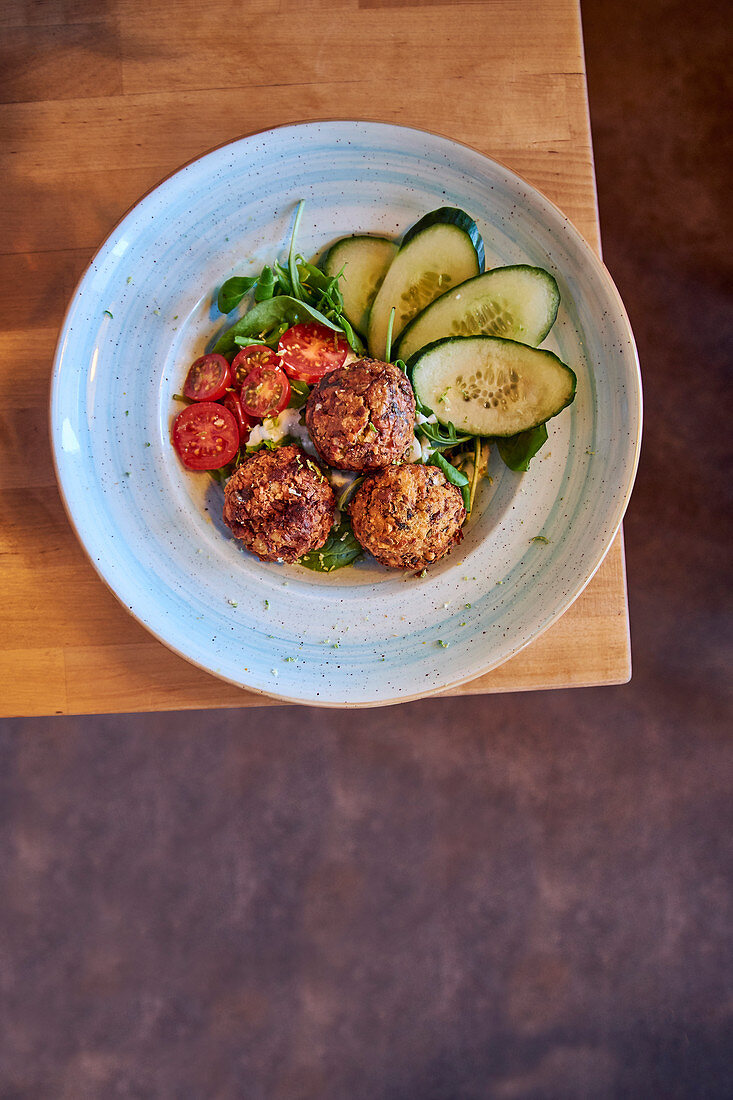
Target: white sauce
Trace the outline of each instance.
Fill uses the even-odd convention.
[[[432,453],[429,441],[423,437],[415,435],[413,441],[412,449],[407,461],[426,463]],[[438,424],[437,417],[433,414],[426,416],[417,411],[415,421],[416,425],[428,423],[433,424]]]
[[[305,425],[300,422],[301,410],[295,409],[285,409],[278,416],[264,419],[261,425],[257,425],[252,429],[247,443],[247,447],[253,447],[263,442],[278,442],[286,436],[290,436],[298,442],[305,450],[315,456],[316,452]]]

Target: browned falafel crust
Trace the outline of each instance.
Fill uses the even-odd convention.
[[[292,563],[307,553],[323,546],[333,525],[335,513],[335,498],[329,483],[316,463],[298,446],[285,446],[274,450],[262,449],[245,459],[226,484],[223,518],[234,534],[248,549],[262,560]]]
[[[327,373],[312,390],[306,405],[306,424],[318,453],[327,464],[338,469],[361,471],[383,468],[404,458],[413,441],[415,416],[415,400],[411,384],[403,372],[393,365],[369,358],[361,358]]]
[[[466,515],[459,489],[448,483],[443,473],[435,467],[418,464],[406,464],[387,468],[366,478],[356,493],[350,505],[350,512],[354,534],[362,546],[383,564],[391,568],[417,570],[427,567],[445,555],[462,536],[461,527]]]

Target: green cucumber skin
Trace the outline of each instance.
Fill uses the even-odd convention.
[[[404,247],[416,236],[425,229],[435,224],[447,224],[454,225],[461,229],[469,236],[476,252],[479,266],[479,272],[483,272],[485,261],[485,250],[483,240],[475,222],[466,212],[458,208],[450,207],[442,207],[428,213],[406,231],[402,239],[400,247]]]
[[[399,246],[395,241],[389,238],[370,234],[354,234],[349,236],[340,238],[330,246],[320,262],[320,265],[325,274],[331,276],[337,274],[341,267],[334,262],[334,258],[342,248],[356,242],[367,241],[377,241],[392,245],[396,250]]]
[[[558,415],[574,401],[577,388],[577,374],[554,353],[546,349],[540,349],[500,337],[476,336],[474,337],[449,337],[434,341],[417,351],[406,363],[406,369],[418,402],[425,407],[431,407],[422,401],[415,386],[414,373],[421,360],[436,348],[452,343],[460,344],[468,340],[487,340],[514,348],[523,348],[531,352],[549,357],[570,376],[571,384],[568,396],[563,404],[545,417],[540,418],[522,428],[522,432],[528,431],[543,424]],[[503,433],[495,432],[485,438],[511,438],[521,433],[514,431]],[[439,412],[431,409],[437,420],[445,426],[449,423],[441,418]],[[476,436],[483,433],[475,432]]]
[[[392,239],[377,235],[363,234],[354,234],[348,237],[342,237],[332,244],[320,262],[320,266],[326,275],[333,277],[339,274],[344,264],[341,258],[342,252],[347,258],[353,245],[365,242],[378,242],[389,247],[391,255],[382,272],[382,277],[379,281],[376,288],[377,292],[386,273],[399,248],[398,243]],[[368,324],[368,308],[365,308],[358,317],[345,311],[346,317],[361,336],[366,338],[366,331]]]
[[[395,347],[395,355],[400,356],[402,347],[408,339],[410,332],[415,330],[418,324],[423,322],[433,307],[440,302],[445,306],[445,299],[466,288],[480,279],[490,281],[491,277],[506,272],[526,272],[533,277],[541,277],[547,281],[550,287],[554,301],[550,306],[548,317],[549,322],[536,340],[537,346],[545,339],[555,322],[561,301],[558,285],[553,275],[544,269],[526,265],[508,265],[501,267],[497,267],[481,273],[467,280],[432,302],[406,325],[400,334]],[[446,338],[454,334],[446,333],[444,337],[437,337],[436,340]],[[465,335],[488,335],[481,333],[469,333]],[[417,351],[424,350],[427,345]]]
[[[447,288],[437,288],[438,292],[429,300],[434,301],[449,289],[480,273],[479,259],[471,236],[453,220],[434,219],[419,232],[411,236],[408,242],[402,244],[389,267],[370,311],[367,338],[371,354],[378,358],[383,357],[390,305],[399,307],[400,297],[410,285],[417,285],[417,276],[433,268],[450,277]],[[396,341],[406,323],[397,312],[392,337]],[[427,256],[422,253],[431,251],[430,267],[426,268]]]

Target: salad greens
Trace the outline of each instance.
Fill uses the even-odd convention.
[[[260,343],[276,351],[282,335],[295,324],[314,322],[344,336],[354,354],[361,356],[369,352],[344,311],[344,297],[340,284],[345,268],[337,271],[334,263],[329,274],[297,252],[297,237],[305,204],[301,199],[296,210],[286,262],[274,261],[255,275],[233,275],[218,288],[217,303],[220,313],[230,315],[250,295],[248,308],[222,331],[209,350],[232,361],[240,348]],[[441,396],[437,396],[438,414],[415,398],[419,417],[414,430],[422,451],[417,460],[439,468],[449,482],[460,489],[467,514],[472,512],[480,479],[488,476],[487,470],[490,442],[495,442],[503,462],[513,471],[524,472],[548,438],[545,423],[512,437],[491,440],[456,429],[453,423],[439,417]],[[344,508],[364,478],[359,476],[337,494],[337,517],[341,517],[322,548],[299,559],[307,569],[328,572],[353,563],[364,553],[353,533]],[[223,485],[245,453],[264,447],[273,448],[294,441],[288,434],[278,440],[265,440],[253,447],[240,450],[233,463],[220,470],[209,471]],[[289,409],[302,409],[310,392],[309,384],[291,377]],[[391,363],[395,311],[392,307],[387,323],[385,360]],[[412,372],[401,358],[393,364],[407,374]],[[399,354],[399,335],[395,347]]]
[[[472,502],[470,496],[469,481],[468,477],[453,464],[448,461],[438,449],[431,454],[427,464],[433,465],[441,470],[449,483],[458,487],[461,491],[466,512],[470,514]]]
[[[324,546],[320,549],[312,551],[299,559],[299,564],[315,571],[330,572],[342,567],[353,564],[357,559],[363,555],[363,549],[354,536],[349,520],[344,515],[338,525],[333,527]]]
[[[544,423],[514,436],[497,440],[499,454],[506,465],[515,472],[524,472],[528,471],[531,460],[537,453],[548,439],[546,424]]]
[[[301,409],[305,404],[309,395],[310,389],[307,383],[296,379],[290,378],[290,384],[291,394],[287,408]]]
[[[217,301],[218,310],[223,313],[229,313],[239,304],[242,299],[251,289],[257,285],[258,277],[252,277],[234,276],[227,280],[219,290]]]
[[[442,425],[437,422],[433,423],[426,421],[418,426],[417,431],[425,437],[436,450],[453,449],[476,438],[467,434],[458,432],[450,421],[447,426]]]
[[[330,278],[296,251],[296,240],[304,203],[301,199],[297,209],[286,266],[276,262],[263,268],[259,276],[233,276],[222,285],[217,296],[218,307],[222,313],[229,313],[238,306],[247,294],[254,289],[254,305],[219,336],[211,351],[232,359],[239,347],[261,342],[275,349],[280,338],[287,329],[300,322],[316,322],[344,335],[351,349],[362,356],[366,349],[343,312],[344,302],[338,283],[342,272]]]
[[[317,322],[346,335],[342,326],[332,320],[306,301],[287,294],[280,294],[256,304],[219,337],[212,350],[227,357],[236,353],[239,338],[246,337],[246,344],[260,342],[276,347],[280,337],[287,329],[300,322]],[[360,352],[362,347],[357,347],[353,349]]]

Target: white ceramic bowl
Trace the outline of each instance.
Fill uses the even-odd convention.
[[[50,423],[58,477],[69,516],[94,565],[125,607],[160,640],[195,664],[230,682],[289,701],[340,706],[384,704],[421,697],[468,681],[509,658],[555,621],[585,587],[611,544],[628,502],[638,461],[641,427],[641,387],[634,341],[623,306],[606,269],[555,205],[510,171],[465,146],[421,131],[384,124],[344,121],[287,126],[238,140],[186,166],[141,200],[111,233],[80,282],[62,327],[54,369]],[[548,425],[551,439],[524,476],[505,469],[496,454],[462,545],[421,578],[364,564],[323,576],[294,566],[261,563],[241,549],[221,520],[222,493],[206,475],[184,471],[169,442],[169,428],[187,366],[225,323],[213,304],[217,286],[233,272],[254,272],[286,251],[297,200],[306,199],[298,246],[306,255],[353,231],[398,236],[425,213],[441,205],[457,205],[473,215],[485,240],[488,267],[525,262],[552,270],[563,297],[557,321],[546,342],[579,375],[576,402]]]

